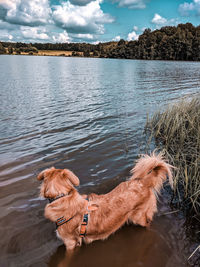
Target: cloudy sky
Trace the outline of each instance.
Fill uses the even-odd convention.
[[[191,22],[196,26],[200,24],[200,0],[0,0],[0,41],[43,42],[88,42],[92,43],[123,39],[128,40],[136,40],[141,33],[147,28],[155,29],[167,25],[175,25],[182,23]]]

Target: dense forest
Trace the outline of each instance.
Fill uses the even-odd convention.
[[[2,42],[0,44],[0,53],[15,53],[19,54],[23,52],[26,52],[30,54],[36,54],[40,50],[49,50],[72,51],[72,56],[86,56],[112,58],[141,59],[150,59],[154,60],[158,59],[167,60],[189,60],[196,61],[200,60],[200,26],[195,27],[190,22],[185,24],[180,24],[177,26],[167,26],[157,30],[151,31],[151,29],[147,29],[139,36],[138,40],[129,42],[122,39],[118,42],[111,42],[95,44],[81,43],[58,43],[54,44],[50,43],[34,43],[28,44],[24,43]]]

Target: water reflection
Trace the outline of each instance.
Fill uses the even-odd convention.
[[[91,244],[83,247],[75,252],[75,256],[70,260],[70,266],[75,267],[81,266],[84,262],[86,267],[94,266],[99,267],[103,266],[107,267],[114,266],[118,267],[125,266],[136,266],[161,267],[165,266],[172,254],[171,250],[166,243],[158,233],[151,231],[152,230],[147,231],[143,228],[137,227],[126,226],[115,234],[111,236],[108,240],[104,241],[98,241]],[[55,253],[50,259],[48,266],[66,266],[67,258],[65,254],[65,250],[64,246],[60,246]]]

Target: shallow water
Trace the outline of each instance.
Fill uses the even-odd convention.
[[[44,206],[48,202],[38,199],[39,183],[36,179],[37,174],[43,169],[53,166],[60,168],[68,168],[74,171],[81,181],[80,192],[89,193],[89,192],[106,193],[119,183],[129,177],[129,172],[138,154],[144,152],[145,140],[143,133],[144,126],[147,115],[184,96],[190,96],[199,92],[200,78],[200,63],[194,62],[141,61],[105,59],[17,56],[0,56],[0,212],[0,266],[56,266],[65,264],[65,248],[55,235],[55,226],[43,217]],[[76,256],[69,266],[170,266],[187,266],[187,258],[194,249],[196,245],[188,234],[184,218],[178,213],[162,215],[171,211],[168,203],[168,195],[165,190],[160,198],[159,205],[159,211],[151,227],[148,231],[140,227],[134,226],[125,226],[107,240],[95,242],[78,250]]]

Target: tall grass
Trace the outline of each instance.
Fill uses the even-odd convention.
[[[174,173],[174,194],[175,198],[183,208],[191,210],[200,215],[200,95],[192,99],[185,99],[168,106],[164,112],[156,112],[153,117],[147,120],[145,128],[149,138],[149,142],[154,141],[157,147],[162,148],[168,156],[170,163],[177,168]]]

